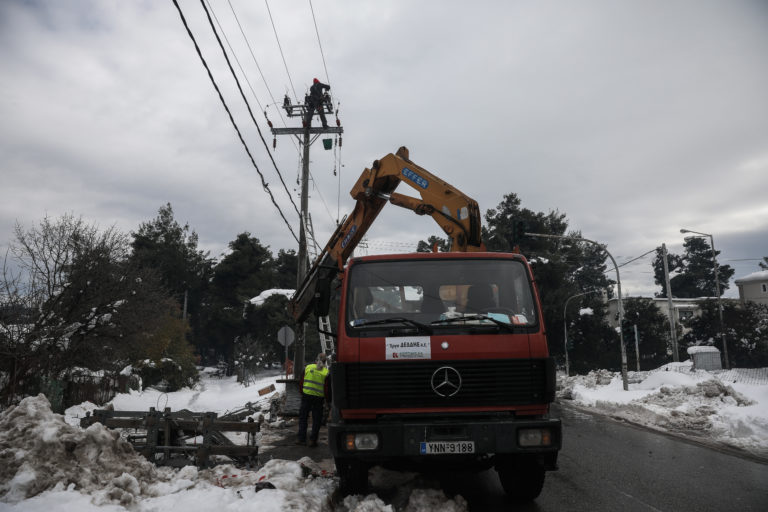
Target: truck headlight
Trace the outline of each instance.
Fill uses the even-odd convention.
[[[345,438],[345,446],[347,451],[365,451],[376,450],[379,446],[379,438],[377,433],[355,433],[353,434],[347,434]]]
[[[544,428],[533,428],[531,429],[520,429],[518,432],[518,442],[519,446],[524,447],[549,446],[552,444],[551,432],[550,429]]]

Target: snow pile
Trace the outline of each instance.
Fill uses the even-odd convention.
[[[26,398],[17,406],[4,411],[0,416],[0,490],[3,501],[14,503],[39,494],[49,489],[73,486],[80,491],[99,494],[96,498],[98,502],[113,501],[127,505],[143,494],[150,494],[149,488],[154,482],[169,478],[168,472],[160,471],[143,457],[135,453],[131,445],[120,438],[119,434],[97,423],[84,430],[66,423],[63,416],[52,412],[48,401],[43,394]]]
[[[689,362],[670,364],[652,372],[629,372],[629,391],[624,391],[620,374],[603,370],[583,376],[562,377],[558,397],[597,412],[660,430],[678,433],[747,450],[762,456],[768,456],[768,382],[746,384],[732,377],[740,375],[734,372],[693,370]]]
[[[253,298],[251,298],[249,302],[255,306],[260,306],[264,304],[268,298],[274,295],[281,295],[290,298],[295,292],[295,290],[289,289],[271,289],[264,291],[257,296]]]

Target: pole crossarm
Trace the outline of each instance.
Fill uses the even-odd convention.
[[[271,129],[273,135],[302,135],[307,132],[307,128],[301,127],[289,128],[291,127],[281,128],[276,127]],[[342,126],[334,127],[330,126],[326,128],[320,127],[311,127],[308,129],[310,134],[343,134],[344,132]]]
[[[626,349],[623,334],[623,322],[624,318],[619,267],[616,261],[607,249],[605,245],[585,238],[558,235],[535,233],[524,233],[524,236],[528,236],[538,238],[542,238],[568,240],[580,242],[585,242],[597,245],[602,248],[611,260],[615,268],[617,279],[618,309],[619,319],[619,332],[622,363],[621,365],[623,388],[626,392],[628,389],[627,364]]]

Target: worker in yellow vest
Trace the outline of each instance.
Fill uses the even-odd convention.
[[[298,438],[296,444],[305,445],[307,441],[308,418],[311,411],[312,417],[312,429],[310,433],[308,446],[313,447],[317,446],[317,442],[321,425],[323,414],[324,399],[327,394],[328,375],[327,358],[326,354],[321,352],[315,362],[307,365],[300,382],[300,388],[302,392],[299,416],[299,423]]]

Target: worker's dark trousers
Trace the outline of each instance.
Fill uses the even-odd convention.
[[[302,393],[299,415],[299,420],[298,441],[306,441],[309,414],[312,413],[312,429],[310,435],[310,441],[317,441],[323,416],[324,397],[315,396],[309,395]]]
[[[321,120],[323,127],[327,127],[327,121],[322,104],[320,106],[316,106],[311,103],[305,118],[307,126],[311,126],[311,122],[315,111],[317,111]]]

